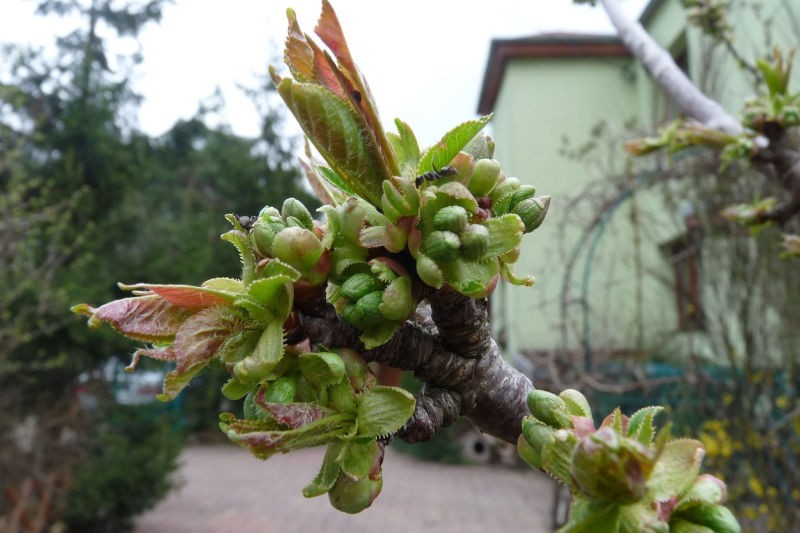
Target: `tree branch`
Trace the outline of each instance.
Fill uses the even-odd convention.
[[[347,347],[360,351],[365,360],[379,362],[397,368],[411,371],[426,385],[418,399],[416,411],[399,436],[413,443],[430,439],[438,428],[450,424],[460,415],[467,416],[480,430],[514,444],[521,431],[522,418],[528,415],[527,397],[534,388],[530,380],[503,359],[496,344],[488,333],[488,315],[485,302],[468,298],[454,292],[437,291],[436,296],[431,296],[434,320],[439,319],[437,323],[438,333],[434,334],[424,327],[408,320],[387,343],[367,351],[359,340],[359,331],[336,313],[332,306],[320,303],[315,309],[307,307],[300,318],[303,330],[312,343],[332,347]],[[441,314],[449,309],[452,314]]]
[[[675,63],[671,55],[658,44],[637,21],[632,20],[624,13],[618,0],[599,0],[622,41],[634,56],[645,68],[658,85],[662,87],[685,114],[711,128],[718,129],[733,135],[739,134],[742,130],[741,124],[718,103],[707,96],[691,81]]]

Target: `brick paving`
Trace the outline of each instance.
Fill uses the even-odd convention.
[[[529,469],[519,469],[501,465],[485,466],[460,466],[423,462],[388,449],[384,464],[382,492],[370,508],[357,515],[342,514],[331,507],[326,496],[310,499],[303,498],[301,490],[317,473],[324,448],[311,449],[274,457],[263,463],[245,451],[229,444],[191,446],[182,455],[182,467],[178,475],[182,485],[154,509],[139,518],[134,533],[313,533],[317,532],[380,533],[434,532],[451,533],[488,533],[508,531],[548,532],[552,482],[545,476]]]

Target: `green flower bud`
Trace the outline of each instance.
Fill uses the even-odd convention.
[[[571,417],[567,409],[565,401],[558,396],[547,391],[537,389],[529,394],[527,400],[527,404],[533,416],[554,428],[559,429],[572,427]]]
[[[256,251],[263,256],[272,256],[272,246],[276,235],[287,227],[285,223],[281,220],[268,214],[262,214],[254,224],[251,233],[251,240]]]
[[[540,454],[543,447],[547,444],[553,443],[555,439],[554,436],[555,430],[546,424],[532,416],[528,416],[523,419],[522,428],[522,435],[527,442],[536,453]]]
[[[288,403],[294,401],[297,391],[297,376],[292,375],[288,376],[284,375],[269,383],[264,395],[264,401],[268,403]]]
[[[348,513],[353,514],[359,513],[371,505],[380,492],[382,487],[382,476],[379,472],[376,476],[371,475],[356,481],[344,474],[340,474],[335,484],[328,493],[329,499],[332,506],[338,510]]]
[[[522,434],[517,438],[517,447],[518,455],[527,463],[531,466],[538,469],[542,469],[543,466],[541,454],[541,449],[535,449],[530,445]]]
[[[313,217],[305,206],[298,200],[294,198],[289,198],[284,201],[281,212],[281,216],[285,219],[292,217],[296,219],[300,224],[303,227],[309,230],[313,229]]]
[[[433,225],[436,230],[452,232],[456,234],[460,234],[468,224],[469,220],[467,211],[463,207],[456,205],[441,208],[433,217]]]
[[[647,493],[646,481],[653,462],[652,451],[635,441],[621,438],[611,427],[604,427],[580,440],[574,450],[570,472],[581,491],[593,499],[624,504],[633,503],[642,499]]]
[[[675,512],[672,516],[676,519],[682,520],[699,526],[703,526],[717,533],[740,533],[741,527],[733,514],[725,506],[706,503],[697,503]]]
[[[520,189],[521,183],[517,178],[510,177],[499,183],[489,195],[492,201],[492,210],[495,216],[499,216],[508,213],[513,196],[516,191]]]
[[[520,188],[513,192],[509,205],[509,209],[513,211],[514,207],[519,203],[523,201],[534,197],[536,189],[533,185],[521,185]]]
[[[264,206],[259,213],[258,218],[269,218],[280,219],[280,213],[275,207],[269,206]]]
[[[544,220],[549,208],[551,197],[549,196],[534,198],[529,198],[520,202],[512,208],[511,212],[518,215],[522,220],[525,226],[525,233],[529,233],[539,227]]]
[[[447,165],[455,171],[455,179],[465,185],[469,182],[474,164],[474,158],[472,155],[462,151],[457,154]]]
[[[433,288],[441,288],[443,284],[443,272],[435,262],[435,261],[426,255],[420,254],[416,259],[416,266],[417,274],[424,283]]]
[[[356,303],[356,307],[364,318],[366,323],[373,325],[377,324],[384,320],[380,311],[380,307],[382,303],[383,296],[383,292],[379,290],[370,293],[362,297]]]
[[[470,261],[475,261],[480,259],[487,253],[489,246],[489,230],[485,226],[478,224],[471,224],[460,234],[460,240],[461,244],[460,251],[463,258]]]
[[[342,314],[344,318],[354,325],[363,330],[368,330],[382,322],[384,318],[380,311],[380,307],[383,295],[382,291],[374,291],[362,297],[356,302],[346,304]]]
[[[294,267],[303,274],[309,271],[321,257],[325,247],[312,231],[304,228],[292,226],[280,231],[274,238],[271,249],[273,256],[278,259]]]
[[[471,178],[468,184],[468,189],[477,197],[489,195],[497,184],[501,169],[499,162],[493,159],[480,159],[475,162]]]
[[[426,254],[435,261],[448,261],[454,259],[457,255],[460,245],[460,241],[458,237],[455,233],[448,231],[434,231],[425,239],[424,248]]]
[[[381,290],[385,287],[383,283],[371,274],[361,272],[349,277],[342,285],[340,289],[340,295],[349,300],[355,302],[364,296],[372,292]]]

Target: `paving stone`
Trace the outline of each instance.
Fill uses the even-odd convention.
[[[321,463],[323,448],[305,450],[260,461],[244,450],[229,444],[190,446],[183,453],[178,478],[183,483],[155,508],[138,519],[134,533],[307,533],[311,532],[386,533],[428,532],[445,533],[491,533],[497,531],[524,531],[528,533],[550,532],[549,514],[553,491],[552,480],[532,470],[499,465],[463,466],[423,462],[388,448],[384,463],[382,492],[370,508],[357,515],[348,515],[332,509],[325,496],[312,499],[303,498],[301,491],[315,476]]]

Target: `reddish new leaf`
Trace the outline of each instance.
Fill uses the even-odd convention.
[[[105,304],[96,309],[84,303],[74,307],[72,311],[89,317],[88,325],[93,328],[99,327],[103,322],[107,322],[116,330],[124,336],[140,341],[161,343],[171,341],[175,336],[186,319],[191,316],[192,311],[175,305],[157,295],[153,294],[116,300]]]
[[[299,26],[294,10],[288,8],[287,15],[289,23],[286,41],[285,40],[284,62],[289,67],[290,71],[295,78],[300,81],[310,81],[314,80],[314,53],[308,41]]]
[[[399,175],[400,171],[396,156],[381,124],[373,97],[365,79],[361,74],[351,55],[339,21],[331,5],[327,0],[323,0],[321,16],[314,31],[333,53],[338,63],[338,67],[334,71],[337,75],[342,86],[346,91],[350,101],[358,110],[381,154],[387,167],[392,175]]]
[[[216,305],[230,305],[234,298],[219,291],[207,288],[187,285],[164,285],[140,283],[141,284],[129,285],[119,284],[120,288],[124,290],[148,290],[160,296],[165,300],[175,305],[186,309],[197,310],[206,308]]]
[[[232,441],[244,447],[249,448],[256,457],[265,459],[276,453],[284,453],[304,448],[311,447],[338,441],[340,437],[348,432],[355,421],[352,416],[344,414],[334,414],[316,420],[293,429],[281,430],[274,427],[275,422],[271,420],[259,421],[248,421],[238,420],[229,416],[221,416],[221,428]]]
[[[276,421],[293,429],[301,427],[321,419],[327,416],[334,414],[334,411],[316,404],[308,403],[288,403],[284,404],[264,402],[262,397],[260,402],[258,396],[255,401],[272,416]]]
[[[224,342],[233,335],[243,330],[247,326],[239,314],[224,306],[217,306],[200,311],[185,321],[177,333],[173,345],[167,349],[177,362],[176,369],[166,375],[163,386],[163,392],[158,398],[164,400],[174,399],[177,395],[199,371],[206,366],[215,355]],[[153,351],[143,351],[139,354],[161,358],[163,350]]]

